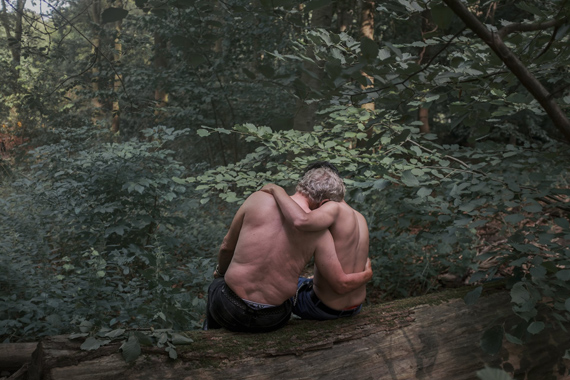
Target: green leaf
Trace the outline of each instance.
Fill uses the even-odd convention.
[[[373,188],[380,190],[382,190],[388,186],[389,186],[391,182],[387,180],[383,179],[379,179],[373,182]]]
[[[175,348],[173,347],[167,347],[165,350],[168,352],[170,360],[171,359],[176,360],[177,358],[177,352]]]
[[[567,300],[566,298],[565,305],[566,310],[570,312],[570,298],[568,298]]]
[[[172,343],[175,345],[186,345],[194,342],[192,339],[177,333],[173,333],[175,334],[172,334]]]
[[[123,19],[128,15],[129,11],[126,10],[122,8],[115,8],[111,7],[104,10],[101,16],[102,18],[102,24],[119,21]]]
[[[110,342],[110,340],[100,340],[93,337],[88,337],[85,341],[80,347],[81,351],[82,350],[88,351],[97,349],[102,346]]]
[[[197,129],[197,134],[201,137],[206,137],[210,135],[210,132],[207,130],[203,129],[199,129],[198,131]]]
[[[524,216],[520,214],[511,214],[504,217],[505,221],[509,223],[517,223],[523,220],[524,220]]]
[[[88,333],[73,333],[75,334],[70,334],[68,338],[71,340],[76,339],[81,337],[85,337],[89,335]]]
[[[111,338],[115,338],[119,336],[123,335],[126,330],[121,328],[117,329],[116,329],[105,334],[105,336]]]
[[[510,293],[512,302],[519,304],[523,304],[531,299],[531,295],[530,294],[523,284],[519,282],[514,285]]]
[[[534,204],[528,205],[523,207],[524,210],[528,212],[534,213],[542,211],[542,207],[540,204],[536,203]]]
[[[524,342],[522,340],[515,336],[507,333],[505,333],[505,336],[508,341],[515,344],[522,345]]]
[[[539,321],[534,321],[536,322],[533,322],[528,326],[527,331],[532,334],[536,334],[540,332],[545,328],[545,324],[543,322]]]
[[[407,170],[402,173],[401,179],[402,181],[406,186],[413,187],[419,186],[420,184],[419,180],[414,176],[410,170]]]
[[[508,373],[501,369],[486,367],[485,369],[481,370],[476,373],[480,380],[512,380],[512,378]]]
[[[493,355],[497,354],[500,350],[502,346],[502,342],[504,333],[503,327],[500,325],[496,325],[485,331],[481,339],[480,344],[482,349],[488,354]]]
[[[402,142],[406,140],[411,133],[411,130],[407,129],[392,139],[391,143],[397,145],[395,144],[399,144]]]
[[[475,304],[482,293],[483,288],[484,287],[480,286],[475,289],[467,294],[464,298],[464,300],[465,304],[470,305],[471,305]]]
[[[568,220],[564,218],[555,218],[554,221],[557,225],[565,229],[570,229],[570,224]]]
[[[120,236],[123,236],[125,231],[127,228],[127,226],[123,225],[120,225],[116,226],[110,227],[105,230],[105,235],[106,237],[111,235],[111,234],[115,233]]]
[[[424,198],[432,194],[432,189],[425,187],[423,187],[418,190],[417,194],[420,198]]]
[[[87,320],[85,320],[81,322],[79,326],[81,332],[84,333],[88,333],[93,327],[93,323]]]
[[[557,272],[556,275],[557,278],[562,281],[570,281],[570,269],[565,269]]]
[[[544,278],[547,272],[546,268],[542,266],[535,266],[537,267],[532,267],[530,270],[530,274],[532,275],[533,279],[539,279]]]
[[[141,354],[141,349],[140,344],[138,339],[135,335],[131,335],[128,340],[128,341],[123,344],[120,348],[124,360],[128,363],[134,362]]]

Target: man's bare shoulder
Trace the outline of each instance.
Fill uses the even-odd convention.
[[[243,211],[256,210],[265,210],[269,208],[276,208],[276,204],[275,200],[273,196],[267,193],[260,191],[256,191],[249,196],[246,200],[242,206]]]
[[[253,193],[246,199],[245,203],[246,202],[268,202],[275,203],[274,198],[272,195],[262,191],[257,191]]]

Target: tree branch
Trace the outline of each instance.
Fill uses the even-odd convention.
[[[516,32],[522,32],[543,30],[548,29],[554,27],[559,27],[564,24],[568,22],[568,18],[565,17],[560,19],[555,19],[539,23],[530,24],[520,23],[515,23],[507,25],[499,30],[498,33],[501,39],[503,39],[509,34]]]
[[[460,0],[443,0],[444,3],[474,32],[489,46],[521,83],[533,96],[543,108],[550,118],[554,125],[564,136],[568,143],[570,141],[570,121],[549,92],[531,72],[527,68],[511,51],[504,43],[499,34],[491,31],[470,12]]]

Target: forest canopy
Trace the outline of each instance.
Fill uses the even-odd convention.
[[[366,216],[370,230],[370,255],[375,273],[371,286],[379,301],[414,296],[452,286],[473,285],[465,302],[475,305],[486,281],[505,280],[519,322],[512,330],[498,324],[485,332],[488,342],[507,340],[521,345],[531,335],[570,321],[570,186],[568,145],[570,141],[570,2],[563,0],[388,0],[312,0],[301,2],[286,0],[219,1],[207,0],[37,0],[32,11],[29,0],[0,0],[0,95],[0,335],[4,342],[30,341],[46,335],[150,328],[186,330],[199,327],[204,317],[205,293],[216,263],[216,253],[237,206],[251,193],[270,181],[291,190],[307,163],[327,159],[339,168],[347,186],[347,202]],[[496,343],[482,347],[494,351]]]

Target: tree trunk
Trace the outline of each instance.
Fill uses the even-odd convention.
[[[154,33],[154,67],[156,72],[159,77],[157,81],[154,96],[158,108],[166,106],[168,99],[168,94],[165,89],[164,79],[161,77],[168,67],[167,48],[167,41],[158,33]]]
[[[100,50],[101,48],[101,0],[93,0],[90,7],[90,13],[91,19],[96,29],[95,34],[92,40],[92,59],[95,61],[91,70],[91,74],[92,90],[94,94],[92,100],[92,104],[95,109],[93,113],[93,122],[96,122],[102,118],[102,103],[99,97],[100,86],[101,80],[100,76],[101,54]]]
[[[570,142],[570,121],[557,103],[552,95],[511,51],[504,43],[500,34],[508,34],[516,26],[508,25],[498,32],[491,31],[470,12],[460,0],[443,0],[461,20],[489,46],[503,62],[507,67],[519,80],[524,87],[528,90],[544,109],[557,129],[562,133],[567,141]],[[540,30],[536,28],[544,28],[568,22],[567,18],[558,20],[551,20],[542,24],[528,24],[526,28],[519,30]]]
[[[294,129],[305,131],[312,131],[315,123],[315,118],[318,107],[318,102],[313,102],[309,104],[306,101],[313,90],[319,91],[320,86],[320,82],[319,78],[321,74],[321,70],[313,64],[308,63],[304,63],[300,81],[298,85],[301,91],[297,91],[299,98],[297,102],[297,110],[294,119]],[[328,4],[320,8],[313,10],[310,24],[312,28],[321,28],[330,29],[332,18],[332,4]],[[308,57],[315,58],[310,47],[307,52]],[[308,74],[310,71],[313,75]]]
[[[570,335],[558,329],[546,330],[532,337],[526,345],[520,347],[505,340],[499,353],[494,356],[484,353],[479,344],[483,331],[495,325],[504,325],[507,332],[513,321],[509,292],[497,291],[480,299],[476,305],[467,306],[462,299],[465,288],[442,293],[365,307],[362,313],[356,317],[324,322],[293,320],[281,330],[265,334],[232,333],[225,330],[195,331],[186,334],[195,342],[177,347],[178,359],[174,362],[163,349],[143,347],[141,356],[131,365],[124,362],[118,350],[120,343],[110,344],[93,351],[80,351],[81,341],[72,341],[63,336],[44,339],[34,354],[28,379],[77,380],[114,379],[128,380],[141,379],[336,379],[476,379],[476,372],[487,366],[504,368],[521,379],[528,375],[536,379],[557,378],[561,379],[568,375],[568,362],[561,358],[570,346]]]
[[[15,8],[16,19],[16,23],[13,28],[10,24],[8,14],[6,0],[2,0],[2,8],[0,12],[0,20],[4,28],[8,42],[9,48],[12,58],[12,66],[14,67],[16,76],[16,81],[19,77],[19,71],[18,67],[21,63],[21,46],[23,31],[23,17],[26,0],[17,0]]]
[[[365,37],[373,41],[374,41],[374,24],[375,2],[370,0],[363,0],[361,6],[361,22],[360,33],[361,37]],[[362,72],[363,76],[367,79],[368,85],[366,86],[360,86],[364,91],[374,87],[374,78],[366,73]],[[375,104],[373,100],[372,102],[366,103],[360,107],[372,111],[375,109]]]
[[[121,69],[122,47],[121,38],[122,24],[122,20],[120,20],[115,22],[115,31],[116,33],[114,45],[113,63],[116,69],[113,86],[114,92],[114,98],[112,106],[112,120],[111,131],[117,134],[120,130],[120,113],[119,94],[121,87],[122,78],[119,72]],[[119,8],[123,8],[123,4],[122,1],[118,1],[113,5]]]
[[[421,12],[421,31],[422,39],[423,41],[427,40],[426,35],[435,31],[438,27],[432,22],[431,10],[427,10]],[[429,109],[421,106],[418,110],[418,119],[423,123],[420,127],[420,133],[430,133],[429,118]],[[420,58],[418,62],[420,66],[431,60],[432,56],[432,52],[430,46],[424,46],[420,54]]]
[[[337,26],[338,32],[349,32],[352,28],[353,18],[353,14],[355,6],[353,0],[340,0],[336,2]]]
[[[7,0],[1,0],[2,8],[0,11],[0,21],[5,31],[12,60],[11,74],[9,77],[11,80],[12,90],[14,94],[19,94],[22,90],[21,85],[19,82],[20,74],[21,56],[23,29],[23,19],[26,0],[17,0],[15,8],[16,23],[13,27],[10,23],[6,1]],[[20,105],[15,103],[10,110],[10,114],[15,123],[22,122],[20,112]]]

